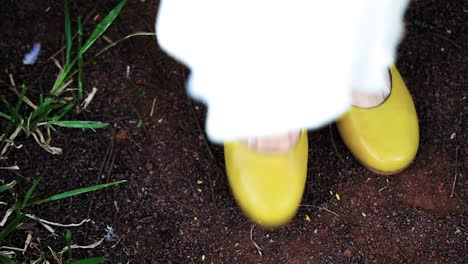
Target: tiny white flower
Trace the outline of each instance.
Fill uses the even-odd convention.
[[[41,43],[39,42],[35,42],[31,50],[26,54],[25,55],[23,60],[23,64],[27,65],[31,65],[35,63],[37,59],[41,49]]]
[[[114,231],[115,231],[111,226],[107,225],[105,231],[106,231],[105,240],[109,242],[116,241],[120,238],[119,237]]]

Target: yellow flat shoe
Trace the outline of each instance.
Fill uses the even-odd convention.
[[[243,142],[238,141],[225,143],[225,155],[226,169],[231,190],[239,206],[248,217],[254,222],[266,227],[276,227],[285,224],[294,217],[301,201],[305,186],[307,171],[308,149],[308,140],[306,131],[302,131],[296,145],[286,152],[278,153],[264,153],[248,149],[247,145]]]
[[[372,108],[363,108],[352,106],[350,110],[337,121],[337,126],[343,140],[346,145],[354,156],[365,166],[372,171],[379,174],[388,175],[397,173],[405,169],[414,160],[419,144],[419,129],[417,115],[412,98],[400,74],[394,65],[390,68],[391,82],[391,91],[389,97],[381,104]]]

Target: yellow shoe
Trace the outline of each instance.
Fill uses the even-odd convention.
[[[343,140],[346,145],[355,157],[365,166],[372,171],[379,174],[388,175],[397,173],[405,169],[412,161],[415,157],[419,144],[419,131],[417,115],[412,98],[404,82],[395,66],[390,69],[391,77],[391,91],[389,97],[381,104],[373,108],[361,108],[352,106],[350,110],[337,121],[337,126]]]
[[[280,153],[263,153],[248,149],[247,145],[242,142],[233,142],[225,143],[225,159],[228,178],[232,192],[239,206],[251,220],[261,225],[268,227],[274,227],[282,225],[286,223],[294,217],[300,203],[306,182],[308,153],[308,144],[307,131],[302,131],[296,145],[286,152]]]

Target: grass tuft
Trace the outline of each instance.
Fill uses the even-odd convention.
[[[10,76],[12,87],[18,97],[15,105],[10,104],[7,100],[2,100],[6,110],[0,111],[0,119],[7,120],[7,127],[2,131],[0,131],[0,158],[7,152],[18,132],[23,131],[26,136],[33,136],[40,145],[44,149],[53,154],[60,154],[62,150],[50,146],[51,137],[50,134],[50,127],[55,126],[70,128],[93,129],[106,128],[108,124],[95,121],[85,121],[77,120],[65,121],[63,120],[70,111],[83,102],[84,93],[83,84],[83,69],[84,65],[83,56],[89,49],[102,35],[115,20],[126,3],[126,0],[122,0],[115,8],[111,10],[97,26],[86,41],[83,44],[83,25],[80,17],[78,18],[77,29],[78,38],[76,55],[72,56],[73,39],[72,32],[72,25],[69,6],[69,0],[64,0],[64,17],[66,46],[65,53],[65,63],[62,67],[57,60],[53,60],[60,69],[59,74],[51,90],[49,97],[40,96],[38,105],[32,103],[30,99],[25,96],[27,90],[25,85],[22,86],[21,92],[17,92],[13,76]],[[67,89],[71,84],[76,73],[77,75],[77,95],[74,94],[65,96],[64,93],[74,92],[74,89]],[[47,140],[40,128],[44,126],[47,130]],[[23,101],[26,102],[27,107],[23,107]]]
[[[64,2],[65,23],[65,27],[66,47],[66,62],[64,63],[69,64],[70,62],[70,58],[72,47],[72,41],[71,22],[70,17],[69,2],[70,1],[66,0]]]
[[[88,39],[79,50],[77,54],[77,57],[65,65],[64,69],[60,73],[51,91],[51,95],[57,94],[58,91],[62,90],[62,87],[70,77],[71,79],[73,74],[70,74],[73,68],[79,57],[83,55],[92,45],[107,29],[111,25],[118,15],[123,7],[126,3],[126,0],[122,0],[116,7],[110,11],[104,19],[98,24],[96,28]]]

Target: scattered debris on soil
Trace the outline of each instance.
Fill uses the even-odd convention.
[[[271,230],[253,226],[242,214],[233,200],[225,177],[222,148],[207,141],[203,131],[205,108],[187,97],[184,86],[189,70],[168,56],[158,47],[154,37],[138,37],[125,41],[98,57],[85,68],[85,87],[89,93],[94,86],[99,90],[85,111],[78,115],[83,119],[106,121],[111,124],[110,128],[93,132],[60,128],[54,131],[53,144],[63,149],[63,155],[50,155],[35,144],[31,138],[23,138],[16,142],[24,148],[11,151],[10,158],[21,170],[0,170],[1,178],[7,182],[16,179],[15,193],[21,196],[38,176],[45,178],[37,191],[38,197],[79,187],[124,179],[128,182],[118,187],[76,197],[38,208],[36,216],[56,222],[78,222],[87,217],[93,221],[73,229],[73,241],[80,245],[88,245],[107,237],[99,247],[74,251],[77,256],[106,256],[110,263],[405,263],[468,263],[466,136],[468,68],[466,20],[468,9],[464,1],[427,0],[413,1],[406,15],[407,32],[399,48],[397,65],[414,98],[420,122],[420,149],[415,161],[406,171],[391,177],[382,177],[369,172],[355,161],[340,139],[334,127],[309,132],[310,146],[309,174],[305,194],[296,218],[289,225]],[[48,58],[63,47],[63,8],[60,1],[22,1],[3,2],[0,14],[2,25],[0,41],[0,89],[4,89],[10,72],[19,83],[26,83],[37,96],[48,91],[56,77],[56,68]],[[130,1],[106,34],[109,39],[116,40],[132,32],[153,31],[158,1]],[[32,232],[34,249],[30,248],[24,258],[31,261],[40,252],[49,252],[47,245],[59,252],[65,245],[65,229],[57,229],[59,236],[53,239],[40,225],[27,221],[7,242],[8,246],[23,247],[27,232]],[[113,1],[70,1],[73,14],[90,17],[84,34],[118,2]],[[35,65],[23,65],[22,59],[35,42],[41,42],[42,48]],[[2,202],[12,202],[14,198],[3,195]],[[106,42],[100,39],[95,46],[105,46]],[[0,204],[2,215],[8,208]],[[0,167],[7,165],[0,160]]]

